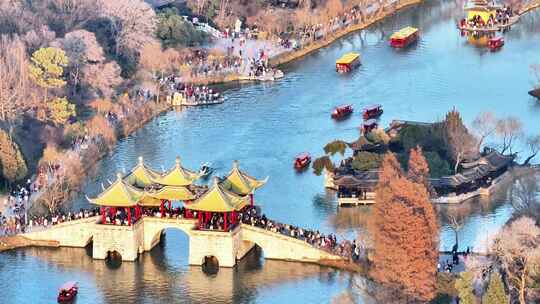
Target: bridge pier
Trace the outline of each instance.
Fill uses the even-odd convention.
[[[143,252],[143,239],[144,225],[142,220],[131,226],[103,225],[95,224],[94,232],[93,253],[93,259],[103,259],[107,258],[107,253],[115,251],[121,255],[122,261],[134,261],[138,258],[138,254]]]
[[[234,267],[236,264],[237,255],[241,241],[241,237],[240,228],[238,227],[230,232],[202,231],[194,230],[190,233],[189,260],[189,265],[203,265],[206,257],[213,257],[217,258],[220,267]],[[245,249],[242,249],[241,257],[246,254]]]

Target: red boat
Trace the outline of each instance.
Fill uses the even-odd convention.
[[[59,303],[65,303],[73,301],[77,294],[78,290],[77,282],[71,281],[65,283],[60,287],[58,297],[57,299]]]
[[[496,37],[489,39],[487,47],[492,51],[495,51],[501,48],[504,44],[504,38],[501,36],[497,37]]]
[[[366,106],[363,110],[362,117],[363,115],[364,120],[372,119],[377,118],[382,115],[383,112],[382,107],[380,104],[376,104],[374,105]]]
[[[295,158],[294,167],[296,170],[300,170],[304,169],[309,165],[311,161],[311,157],[309,153],[305,152],[301,154],[300,154]]]
[[[395,48],[404,48],[416,41],[417,41],[419,36],[419,32],[417,28],[415,28],[408,26],[394,33],[390,38],[390,45]]]
[[[348,104],[350,105],[342,105],[335,108],[330,116],[334,119],[343,119],[347,117],[351,114],[353,113],[353,109],[352,105]]]
[[[368,119],[370,120],[366,120],[362,126],[362,128],[363,134],[367,134],[373,130],[377,128],[378,125],[376,120],[374,119]]]

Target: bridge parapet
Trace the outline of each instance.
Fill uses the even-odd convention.
[[[245,224],[242,224],[242,239],[256,244],[263,249],[265,258],[293,261],[306,262],[317,262],[321,260],[343,260],[344,258],[313,246],[306,242],[295,238],[278,233],[273,232],[260,228]]]
[[[34,231],[23,234],[23,236],[29,239],[37,241],[58,241],[59,246],[74,247],[84,247],[91,241],[94,232],[93,228],[99,217],[95,216],[93,217],[69,221],[45,228],[45,229]]]

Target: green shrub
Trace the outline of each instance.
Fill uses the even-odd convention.
[[[352,162],[352,167],[357,170],[364,171],[372,170],[375,169],[379,168],[382,162],[384,156],[376,153],[374,153],[362,151],[362,152],[357,153]]]
[[[156,33],[157,37],[161,40],[164,47],[189,46],[193,46],[198,45],[206,41],[208,37],[206,33],[198,30],[190,23],[185,21],[177,12],[175,9],[165,9],[162,13],[158,14],[158,24]]]

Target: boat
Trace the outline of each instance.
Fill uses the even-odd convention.
[[[346,105],[342,105],[337,107],[332,111],[331,116],[332,118],[337,120],[346,118],[352,114],[353,113],[353,109],[352,105],[348,104]]]
[[[73,301],[76,296],[78,292],[78,289],[77,282],[74,281],[70,281],[65,283],[60,287],[58,297],[57,299],[59,303],[65,303]]]
[[[203,164],[202,164],[199,170],[199,176],[204,179],[208,178],[213,172],[215,170],[212,168],[210,163],[205,163]]]
[[[401,29],[393,34],[390,38],[390,45],[395,48],[404,48],[417,41],[419,37],[419,31],[418,29],[413,27],[408,26],[406,27]]]
[[[351,71],[355,68],[360,65],[360,54],[351,52],[344,55],[336,61],[336,72],[340,73],[347,73]]]
[[[362,115],[365,121],[366,120],[373,119],[377,118],[381,116],[383,112],[382,105],[378,104],[373,104],[375,105],[366,106],[363,110]]]
[[[493,51],[499,50],[504,44],[504,38],[501,36],[497,36],[499,37],[494,37],[490,39],[489,40],[487,45],[490,50]]]
[[[302,170],[308,167],[308,166],[311,162],[311,157],[309,153],[305,152],[296,156],[294,164],[294,168],[297,170]]]
[[[377,120],[373,119],[368,119],[363,123],[362,128],[363,134],[367,134],[378,127],[378,125]]]

